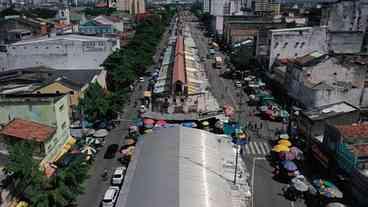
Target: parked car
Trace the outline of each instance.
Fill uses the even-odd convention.
[[[117,200],[119,193],[119,187],[115,186],[110,186],[107,190],[104,195],[104,197],[102,201],[102,207],[113,207],[115,204]]]
[[[144,82],[144,77],[140,77],[139,80],[139,82]]]
[[[112,144],[110,145],[109,145],[104,155],[104,158],[107,159],[111,159],[115,157],[116,152],[117,152],[119,147],[118,144]]]
[[[112,179],[111,181],[112,185],[116,185],[118,186],[122,185],[126,171],[126,167],[124,166],[120,167],[117,167],[115,170],[113,176],[112,174]]]

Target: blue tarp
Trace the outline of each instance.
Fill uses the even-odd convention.
[[[231,135],[236,132],[236,129],[240,129],[240,125],[237,123],[224,123],[224,130],[223,128],[224,134],[231,136]]]

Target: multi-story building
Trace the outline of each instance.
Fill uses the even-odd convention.
[[[119,39],[87,36],[75,35],[64,35],[58,36],[46,37],[17,42],[9,45],[0,52],[0,69],[3,71],[19,68],[42,66],[47,66],[56,69],[97,69],[111,53],[120,47],[120,43]]]
[[[71,138],[69,129],[70,123],[69,118],[68,95],[62,94],[27,94],[23,95],[2,95],[0,98],[0,122],[4,127],[1,132],[1,133],[5,139],[25,140],[32,140],[39,143],[38,157],[42,159],[44,163],[51,161],[56,157]],[[6,152],[7,148],[3,139],[1,143],[2,152]]]
[[[329,56],[316,52],[314,52],[299,58],[289,59],[285,60],[288,64],[286,72],[285,89],[286,87],[288,96],[298,105],[305,108],[311,108],[334,103],[344,101],[356,106],[364,107],[368,106],[368,94],[366,89],[367,85],[366,74],[366,66],[368,62],[366,58],[359,56]]]
[[[350,125],[327,125],[323,140],[323,144],[333,156],[336,162],[336,167],[344,171],[348,177],[350,190],[352,192],[353,200],[353,206],[363,207],[368,205],[368,200],[366,195],[368,194],[368,158],[368,124],[354,124]]]
[[[268,41],[264,41],[264,46],[257,42],[257,49],[256,53],[259,57],[263,59],[266,64],[268,69],[271,69],[276,59],[280,59],[300,57],[312,52],[317,51],[323,54],[328,53],[328,44],[327,27],[324,26],[320,27],[311,27],[291,28],[270,30],[268,33],[267,38]],[[259,42],[263,39],[262,38],[258,38]]]

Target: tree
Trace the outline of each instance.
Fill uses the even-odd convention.
[[[112,115],[112,110],[111,103],[108,97],[107,91],[104,89],[96,82],[89,85],[88,89],[85,92],[79,103],[79,110],[84,113],[88,121],[89,120],[103,119],[107,118]]]

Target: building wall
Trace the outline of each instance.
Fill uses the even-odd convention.
[[[329,41],[329,50],[332,51],[337,54],[349,54],[358,53],[361,51],[363,43],[364,36],[364,32],[329,32],[329,37],[328,35]]]
[[[44,144],[46,156],[45,159],[48,159],[55,155],[59,147],[57,146],[65,144],[66,140],[70,137],[70,132],[69,128],[70,124],[69,119],[69,112],[68,101],[67,96],[64,96],[54,103],[50,102],[33,102],[33,103],[21,101],[19,102],[8,102],[0,101],[0,124],[7,124],[11,120],[15,118],[19,118],[36,122],[44,124],[56,128],[56,132],[52,138],[48,140]]]
[[[328,24],[329,30],[334,31],[366,31],[368,16],[368,3],[364,0],[356,1],[341,1],[333,4],[329,7],[326,15]]]
[[[269,62],[268,67],[270,70],[272,66],[276,59],[291,58],[303,56],[314,51],[318,51],[324,54],[328,52],[327,37],[327,27],[302,27],[304,28],[299,28],[275,30],[271,30],[269,34],[269,39],[270,43],[269,50]]]
[[[32,67],[40,66],[44,65],[56,69],[95,69],[100,67],[103,62],[120,44],[118,40],[116,42],[110,41],[88,41],[84,42],[80,41],[56,40],[58,41],[37,42],[21,45],[10,45],[6,54],[6,62],[0,62],[0,65],[6,65],[5,70],[9,70],[17,68]]]
[[[59,92],[60,93],[69,94],[68,97],[68,103],[70,107],[75,106],[77,106],[79,102],[80,92],[69,88],[57,82],[55,82],[46,86],[35,91],[34,93],[39,93],[43,94],[52,93],[50,94]],[[73,94],[70,93],[72,92]]]

